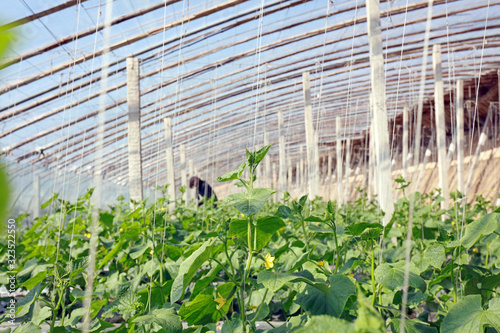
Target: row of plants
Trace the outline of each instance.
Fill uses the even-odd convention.
[[[286,192],[278,203],[269,200],[275,190],[255,187],[256,170],[268,151],[268,146],[254,152],[246,151],[246,161],[235,170],[218,178],[219,182],[233,181],[244,190],[230,195],[216,208],[186,203],[179,198],[174,206],[165,194],[155,203],[136,202],[132,205],[119,197],[115,205],[99,212],[98,241],[95,276],[87,276],[92,208],[90,190],[73,204],[55,195],[41,207],[53,211],[37,219],[27,228],[27,215],[17,217],[16,284],[26,295],[18,301],[15,315],[20,324],[14,332],[41,332],[41,323],[49,324],[51,332],[80,332],[82,319],[87,312],[83,305],[85,287],[91,277],[95,281],[90,312],[91,332],[216,332],[218,322],[222,332],[261,332],[256,322],[266,321],[272,325],[278,320],[285,323],[265,332],[399,332],[500,332],[500,299],[498,293],[500,282],[500,209],[480,196],[467,205],[459,192],[454,193],[454,202],[447,211],[439,208],[442,197],[438,191],[426,195],[414,194],[406,197],[404,179],[397,180],[403,196],[397,201],[394,214],[387,226],[381,225],[383,217],[375,202],[368,199],[364,191],[358,188],[360,199],[344,206],[317,198],[291,198]],[[406,267],[405,252],[409,230],[411,234],[411,260]],[[9,270],[3,266],[0,270],[0,284],[8,285]],[[408,229],[410,200],[415,202],[412,230]],[[0,248],[0,259],[5,262],[9,248],[5,241]],[[406,268],[408,272],[407,299],[404,293]],[[8,320],[4,314],[0,322]]]

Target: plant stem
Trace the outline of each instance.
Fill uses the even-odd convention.
[[[450,272],[451,282],[453,287],[454,303],[458,302],[457,301],[457,298],[456,285],[454,281],[454,251],[455,253],[454,249],[451,253],[451,274]]]
[[[60,289],[59,288],[58,295],[59,293],[59,298],[58,302],[56,306],[53,310],[53,314],[51,324],[50,332],[54,331],[54,327],[58,310],[61,304],[63,297]],[[90,318],[90,308],[89,311],[87,314]]]
[[[489,260],[489,256],[490,252],[489,247],[489,241],[486,245],[486,254],[485,263],[485,267],[488,268]]]
[[[266,297],[268,292],[268,288],[266,288],[263,298],[263,299],[257,310],[253,320],[252,319],[253,324],[257,319],[258,315],[259,315],[262,308],[263,303],[264,305],[265,299]]]
[[[334,272],[335,274],[339,271],[340,261],[340,254],[338,250],[338,243],[336,231],[336,225],[334,221],[333,223],[333,227],[332,229],[334,234],[335,248],[336,253],[335,264],[335,268]]]
[[[371,248],[371,277],[373,294],[372,299],[372,306],[374,305],[377,292],[376,291],[375,279],[374,274],[374,248],[373,243],[372,241]]]
[[[226,321],[229,327],[231,332],[234,333],[234,331],[231,325],[230,321],[227,316],[225,312],[223,310],[219,310],[220,313],[222,314]]]

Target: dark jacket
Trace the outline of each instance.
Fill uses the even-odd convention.
[[[206,197],[207,199],[214,198],[214,201],[217,201],[217,197],[211,186],[206,182],[202,180],[199,180],[198,185],[196,189],[196,197],[200,199],[198,206],[199,206],[204,203],[203,202],[203,197]],[[216,205],[213,206],[216,207]]]

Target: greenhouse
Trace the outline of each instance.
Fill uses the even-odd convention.
[[[419,332],[423,333],[500,332],[500,0],[142,0],[3,0],[0,32],[0,332],[177,332],[270,333]]]

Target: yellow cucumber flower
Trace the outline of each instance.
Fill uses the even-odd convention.
[[[321,267],[323,267],[325,265],[325,261],[323,260],[317,263],[317,265]]]
[[[275,259],[275,257],[272,257],[269,252],[268,252],[266,256],[264,258],[264,263],[266,267],[266,269],[270,269],[274,267],[274,263],[273,262]]]
[[[219,310],[226,304],[227,300],[223,297],[222,296],[220,293],[220,292],[217,293],[218,297],[219,298],[215,298],[214,302],[218,303],[217,310]]]

